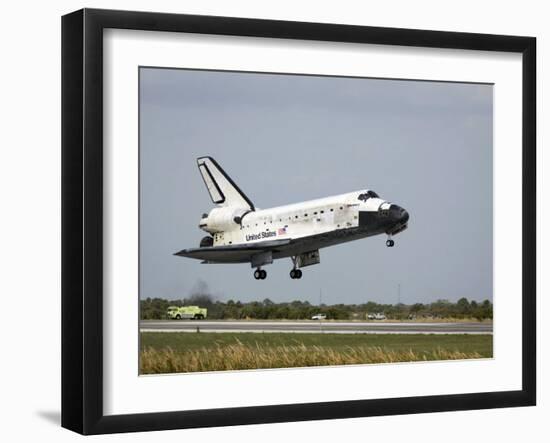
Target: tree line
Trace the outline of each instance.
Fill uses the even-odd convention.
[[[344,320],[364,320],[367,314],[382,313],[388,319],[399,320],[429,318],[440,319],[455,319],[474,318],[480,320],[493,319],[493,303],[487,299],[479,303],[474,300],[470,301],[466,298],[462,298],[455,302],[440,300],[430,303],[400,304],[381,304],[371,301],[360,304],[352,304],[314,305],[306,301],[298,301],[276,303],[267,298],[262,301],[243,302],[236,300],[221,301],[206,293],[202,293],[178,300],[169,300],[161,298],[149,298],[140,300],[140,319],[163,319],[167,318],[166,312],[169,306],[182,306],[195,305],[208,309],[207,319],[287,319],[291,320],[308,319],[317,314],[325,314],[327,319]]]

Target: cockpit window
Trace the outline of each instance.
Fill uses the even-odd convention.
[[[365,202],[370,198],[379,198],[379,195],[375,192],[371,190],[361,194],[358,196],[358,200],[365,201]]]

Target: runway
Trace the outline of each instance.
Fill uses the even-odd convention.
[[[458,322],[454,323],[432,322],[428,323],[418,322],[376,322],[314,321],[310,320],[294,321],[226,321],[222,320],[216,321],[209,320],[205,321],[179,320],[141,320],[140,325],[140,332],[200,332],[235,333],[240,332],[267,333],[271,332],[286,333],[343,333],[350,334],[359,333],[382,334],[493,334],[493,323]]]

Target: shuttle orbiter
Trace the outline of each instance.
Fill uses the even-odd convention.
[[[393,236],[406,229],[409,218],[408,212],[399,206],[383,200],[373,190],[365,190],[261,210],[255,207],[251,200],[246,196],[212,157],[202,157],[197,159],[199,170],[215,207],[207,214],[203,214],[199,227],[210,234],[201,240],[200,247],[181,250],[174,255],[203,260],[206,264],[225,263],[250,263],[255,270],[254,275],[255,279],[265,279],[268,273],[261,267],[281,258],[291,258],[293,266],[289,276],[293,279],[302,278],[301,268],[320,263],[319,249],[380,234],[387,234],[387,247],[394,247]]]

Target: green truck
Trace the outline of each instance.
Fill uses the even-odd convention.
[[[167,310],[167,316],[169,319],[173,319],[177,320],[184,319],[201,320],[207,317],[207,308],[201,308],[198,306],[181,306],[183,307],[175,306],[169,306]]]

